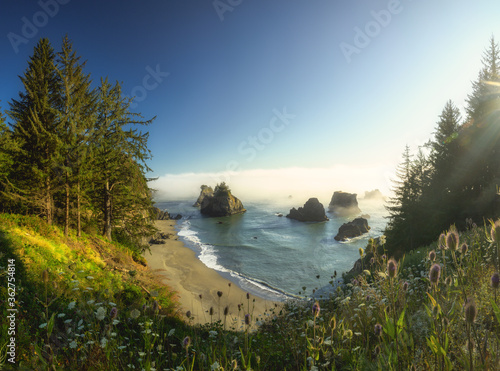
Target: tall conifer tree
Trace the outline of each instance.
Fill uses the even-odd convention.
[[[19,95],[19,99],[11,101],[8,113],[13,120],[13,139],[19,142],[20,150],[15,153],[15,168],[12,173],[13,181],[16,185],[16,193],[37,212],[45,216],[47,222],[52,223],[54,214],[54,195],[56,190],[57,180],[56,170],[59,150],[61,143],[57,135],[60,131],[57,111],[58,101],[59,81],[56,70],[54,50],[47,39],[41,39],[35,47],[33,56],[29,60],[27,70],[21,78],[24,89]]]

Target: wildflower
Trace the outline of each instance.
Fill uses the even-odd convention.
[[[214,312],[214,311],[213,307],[210,307],[209,311],[209,315],[212,316],[213,316]]]
[[[246,296],[247,300],[249,300],[250,299],[250,295],[247,291]]]
[[[209,331],[209,337],[211,338],[215,338],[218,334],[218,332],[216,331],[213,330]]]
[[[429,279],[432,284],[437,284],[438,280],[439,281],[441,270],[441,268],[439,264],[433,264],[431,268],[430,269],[429,275]]]
[[[69,345],[70,349],[74,349],[77,347],[77,343],[76,340],[73,340]]]
[[[468,323],[472,324],[475,320],[477,314],[477,310],[475,302],[471,299],[467,299],[467,303],[465,306],[465,318]]]
[[[107,344],[108,340],[107,339],[103,337],[101,340],[100,344],[101,348],[105,348]]]
[[[388,274],[390,278],[394,278],[396,276],[397,270],[397,264],[395,260],[394,259],[390,259],[387,264],[387,268]]]
[[[370,265],[374,265],[375,261],[376,260],[372,257],[370,260]]]
[[[168,337],[172,336],[174,334],[175,330],[175,328],[173,328],[169,331],[168,336]]]
[[[245,319],[245,323],[247,326],[250,325],[250,316],[249,314],[245,314],[244,321]]]
[[[491,233],[491,237],[492,241],[499,243],[500,241],[500,219],[493,223],[492,224]]]
[[[468,245],[465,243],[464,242],[461,246],[461,251],[462,255],[465,255],[467,253],[468,249]]]
[[[48,270],[46,269],[42,272],[41,277],[43,283],[47,283],[49,279],[49,277]]]
[[[47,325],[47,323],[42,323],[44,324],[39,325],[40,330],[41,329],[46,327]]]
[[[402,286],[404,292],[406,292],[408,290],[409,284],[406,280],[403,284],[403,288]]]
[[[436,254],[434,250],[433,250],[429,252],[429,256],[428,257],[430,261],[435,261],[436,257]]]
[[[152,309],[154,313],[157,313],[159,310],[159,303],[155,300],[152,305]]]
[[[318,301],[316,301],[312,307],[312,312],[314,317],[318,317],[320,312],[320,306]]]
[[[223,311],[224,316],[227,316],[229,313],[229,308],[227,305],[224,309],[224,313]]]
[[[376,336],[381,336],[382,332],[382,325],[378,323],[376,324],[375,324],[374,328],[374,332]]]
[[[133,309],[130,313],[130,317],[133,319],[137,319],[140,315],[140,311],[136,309]]]
[[[191,344],[191,338],[188,336],[186,336],[183,340],[183,347],[187,349]]]
[[[491,280],[491,285],[494,289],[498,289],[500,284],[500,277],[498,272],[496,272],[492,275]]]
[[[68,324],[72,322],[72,319],[68,319],[63,322],[66,324]]]
[[[459,237],[458,233],[454,230],[450,230],[446,236],[446,248],[452,250],[456,250],[458,246],[459,242]]]
[[[99,307],[96,312],[95,314],[97,319],[99,320],[103,320],[105,317],[106,313],[106,309],[103,307]]]
[[[364,252],[363,248],[360,247],[358,251],[359,251],[359,254],[361,258],[364,256]]]
[[[387,236],[383,235],[379,237],[379,242],[382,246],[383,245],[386,243],[386,237]]]
[[[70,310],[71,310],[75,307],[76,303],[76,301],[71,302],[69,303],[67,308]]]
[[[85,277],[89,280],[93,280],[94,278],[94,277],[89,275],[90,276]]]
[[[223,294],[223,292],[221,291],[217,291],[217,296],[220,298]]]
[[[59,318],[65,317],[66,314],[64,313],[60,313],[56,316]]]
[[[87,301],[87,303],[88,305],[92,305],[95,301],[94,300],[91,300]]]
[[[446,248],[446,235],[443,233],[440,234],[438,241],[438,247],[442,249]]]
[[[110,316],[111,320],[115,319],[117,316],[117,312],[118,312],[116,307],[113,307],[110,312]]]
[[[211,366],[211,370],[214,371],[218,371],[220,368],[220,366],[218,362],[216,360]]]
[[[384,253],[382,256],[383,261],[384,260],[388,259],[387,258],[387,257]]]

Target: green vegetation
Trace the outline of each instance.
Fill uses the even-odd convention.
[[[217,184],[214,191],[214,195],[217,197],[222,196],[226,196],[230,194],[230,189],[228,185],[227,186],[225,182],[220,182],[222,183]]]
[[[468,98],[465,119],[461,120],[459,111],[451,101],[447,102],[439,118],[433,139],[413,157],[408,146],[404,151],[403,160],[399,168],[394,190],[395,196],[391,199],[387,208],[390,214],[387,230],[387,248],[390,253],[400,257],[404,253],[419,246],[430,243],[443,230],[453,223],[460,229],[465,229],[466,219],[470,219],[479,224],[486,218],[495,218],[500,213],[500,198],[498,190],[500,183],[500,129],[498,116],[500,105],[500,63],[498,46],[492,38],[482,60],[483,66]]]
[[[120,83],[110,84],[107,79],[102,79],[98,88],[92,89],[90,75],[84,73],[85,63],[81,63],[67,36],[63,39],[61,51],[56,53],[47,39],[41,39],[34,49],[25,73],[21,78],[24,89],[10,104],[10,110],[6,112],[12,121],[8,127],[0,116],[0,204],[4,212],[40,215],[50,224],[55,223],[63,226],[66,237],[72,227],[80,235],[83,230],[100,230],[109,241],[113,238],[113,231],[130,238],[137,247],[143,237],[151,235],[154,230],[153,224],[152,191],[148,188],[145,174],[149,169],[145,162],[151,156],[147,147],[148,134],[137,131],[133,126],[150,124],[152,120],[142,121],[141,116],[129,111],[130,101],[122,97]]]
[[[343,369],[364,370],[404,370],[497,369],[500,365],[500,327],[498,256],[500,241],[500,221],[480,227],[471,224],[460,234],[452,227],[440,240],[427,247],[416,249],[399,262],[385,257],[383,239],[372,251],[371,270],[365,270],[346,285],[338,286],[330,298],[285,303],[283,307],[269,311],[267,318],[253,318],[251,297],[239,305],[238,318],[213,319],[206,325],[192,325],[190,312],[181,322],[172,293],[134,260],[129,250],[116,242],[112,243],[103,238],[83,234],[79,239],[73,232],[66,238],[61,228],[49,225],[40,218],[2,214],[0,218],[0,250],[3,275],[8,277],[7,263],[14,258],[16,285],[16,335],[17,363],[20,369],[118,370],[131,368],[150,370],[333,370]],[[8,344],[7,323],[1,322],[0,344]],[[0,311],[4,319],[7,315],[7,299],[2,299]],[[0,298],[8,298],[7,285],[1,285]],[[4,346],[0,358],[6,366],[6,350]],[[237,319],[246,321],[242,328],[238,324]]]

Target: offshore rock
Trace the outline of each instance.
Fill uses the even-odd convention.
[[[214,192],[212,188],[206,185],[202,185],[200,194],[197,200],[193,205],[193,207],[200,207],[204,198],[207,196],[213,196]]]
[[[358,206],[358,203],[356,198],[357,194],[353,194],[345,192],[340,191],[336,191],[333,195],[331,201],[329,205],[329,210],[333,212],[339,216],[345,216],[359,214],[361,211]]]
[[[329,220],[325,214],[325,210],[323,206],[317,198],[310,198],[304,205],[304,207],[299,207],[298,210],[294,208],[291,209],[289,214],[285,217],[292,219],[305,222],[321,222]]]
[[[339,229],[337,236],[334,237],[335,240],[340,241],[344,241],[349,238],[357,237],[363,234],[369,232],[370,228],[366,219],[362,218],[357,218],[352,221],[347,223],[344,223]]]
[[[228,216],[245,212],[246,210],[239,199],[232,195],[230,191],[226,191],[211,195],[207,194],[202,200],[200,210],[202,214],[212,217],[217,217]]]

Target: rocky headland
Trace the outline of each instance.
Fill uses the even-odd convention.
[[[241,201],[236,197],[232,195],[228,187],[223,183],[216,186],[215,190],[212,195],[208,194],[204,196],[200,206],[200,210],[202,214],[212,217],[217,217],[228,216],[242,213],[246,211]]]

